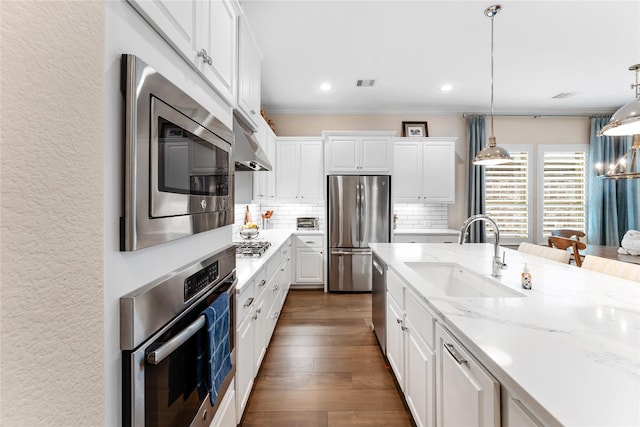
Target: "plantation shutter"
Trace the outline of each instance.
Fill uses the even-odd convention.
[[[543,237],[548,237],[553,229],[571,229],[585,231],[586,215],[586,151],[544,151],[543,167]]]
[[[485,190],[486,212],[497,223],[500,230],[501,238],[509,238],[525,240],[529,238],[529,208],[528,204],[529,182],[529,151],[509,151],[514,161],[511,163],[486,167],[485,171],[486,175],[485,180],[486,186]]]

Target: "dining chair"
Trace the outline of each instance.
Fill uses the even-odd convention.
[[[585,233],[579,230],[565,229],[554,229],[556,230],[552,230],[551,235],[552,236],[568,238],[575,238],[576,240],[580,240],[586,236]]]
[[[582,263],[582,268],[633,281],[640,282],[640,265],[595,256],[591,255],[587,255]]]
[[[561,237],[552,235],[548,240],[548,246],[550,247],[559,249],[565,251],[570,254],[570,260],[572,256],[577,266],[580,267],[582,266],[582,258],[578,250],[582,250],[586,249],[586,243],[572,238]],[[571,247],[571,251],[566,251]]]
[[[518,248],[518,251],[545,258],[555,261],[568,264],[570,260],[571,256],[569,252],[545,246],[533,244],[526,242],[521,242]]]

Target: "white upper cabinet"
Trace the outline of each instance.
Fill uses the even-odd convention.
[[[141,0],[129,0],[129,2],[174,49],[195,69],[201,74],[204,78],[229,104],[233,104],[236,84],[237,44],[237,17],[241,8],[236,0],[159,0],[155,1]]]
[[[240,112],[248,123],[256,127],[260,117],[261,95],[261,56],[254,38],[246,20],[241,14],[238,20],[238,80],[237,103]]]
[[[317,138],[278,138],[276,145],[276,189],[276,200],[283,202],[315,203],[323,201],[323,180],[324,176],[322,166],[322,141]]]
[[[458,138],[394,138],[394,168],[393,181],[395,202],[412,203],[455,203],[455,143]]]
[[[390,174],[392,169],[393,149],[392,139],[396,132],[335,132],[323,132],[325,143],[325,169],[327,174],[348,174],[375,173]]]
[[[194,63],[200,61],[199,68],[204,75],[221,93],[225,99],[232,101],[234,97],[236,76],[237,76],[236,63],[238,10],[235,2],[227,0],[209,0],[198,2],[200,24],[195,52]]]

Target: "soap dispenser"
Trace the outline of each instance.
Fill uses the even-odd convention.
[[[525,262],[521,276],[521,283],[523,288],[526,289],[531,289],[532,287],[532,277],[528,268],[527,262],[526,264]]]

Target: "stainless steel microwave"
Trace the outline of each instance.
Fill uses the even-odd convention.
[[[130,251],[158,244],[230,224],[234,222],[234,179],[233,132],[205,108],[136,56],[124,54],[122,58],[122,87],[125,109],[124,195],[124,212],[121,222],[121,250]]]

